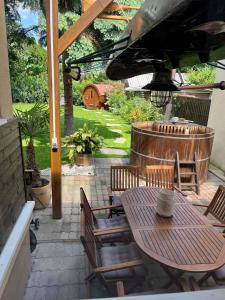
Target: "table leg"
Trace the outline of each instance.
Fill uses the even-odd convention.
[[[179,279],[184,273],[184,271],[177,271],[177,273],[175,276],[170,270],[170,269],[164,266],[162,266],[162,267],[166,273],[170,278],[170,279],[165,285],[163,288],[168,289],[173,283],[177,285],[176,286],[180,289],[182,289],[182,286],[179,280]]]

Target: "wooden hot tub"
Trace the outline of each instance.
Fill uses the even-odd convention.
[[[174,165],[175,163],[176,153],[178,152],[181,161],[193,161],[195,151],[197,153],[199,173],[199,178],[201,183],[207,180],[208,167],[214,138],[214,130],[204,126],[193,124],[175,124],[162,122],[150,121],[148,122],[140,122],[132,124],[131,150],[130,163],[136,165],[140,165],[140,175],[145,176],[145,165],[162,164],[167,164]]]

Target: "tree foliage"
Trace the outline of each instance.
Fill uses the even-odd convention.
[[[12,94],[14,102],[26,102],[31,103],[39,101],[46,102],[48,98],[48,88],[47,67],[46,63],[47,57],[45,49],[39,45],[35,43],[31,45],[24,43],[21,50],[17,55],[17,59],[10,63],[11,82]]]

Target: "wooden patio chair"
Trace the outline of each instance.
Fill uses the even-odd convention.
[[[110,187],[108,188],[108,192],[110,204],[111,205],[121,206],[121,207],[114,210],[111,210],[110,215],[111,217],[114,212],[118,215],[124,213],[124,211],[122,207],[121,199],[120,197],[121,193],[128,189],[139,187],[139,168],[138,166],[128,165],[114,165],[116,166],[111,166],[110,173]]]
[[[81,208],[83,210],[85,218],[85,222],[90,225],[94,233],[95,237],[98,237],[99,241],[103,243],[124,242],[128,242],[130,239],[130,230],[125,216],[121,216],[114,218],[108,219],[110,218],[96,218],[94,212],[109,210],[116,207],[112,206],[108,206],[95,208],[91,208],[83,188],[81,186],[80,190],[80,194]]]
[[[81,210],[80,229],[80,239],[82,243],[92,268],[92,273],[85,280],[90,281],[96,277],[97,277],[104,286],[110,292],[107,282],[115,282],[119,280],[134,280],[137,282],[142,282],[145,277],[145,271],[143,265],[144,263],[139,252],[138,248],[135,243],[125,244],[118,244],[114,246],[103,246],[96,241],[96,237],[93,230],[91,223],[86,220],[85,214],[83,209]]]
[[[210,214],[219,222],[217,223],[212,223],[212,225],[219,228],[224,228],[225,230],[225,186],[220,185],[217,190],[212,200],[209,205],[195,204],[196,203],[192,204],[195,206],[202,207],[206,208],[206,211],[204,213],[205,216],[208,216]]]
[[[146,186],[152,187],[156,187],[168,189],[173,189],[175,188],[174,183],[174,174],[175,170],[174,166],[168,165],[149,165],[147,166],[146,167]]]

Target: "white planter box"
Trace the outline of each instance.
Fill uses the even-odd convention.
[[[32,216],[34,206],[34,202],[30,201],[25,204],[9,237],[4,247],[0,256],[0,300],[22,300],[24,296],[24,293],[31,266],[30,242],[29,239],[29,228]]]

